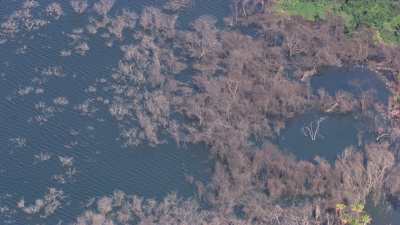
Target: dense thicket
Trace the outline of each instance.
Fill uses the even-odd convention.
[[[348,32],[352,32],[356,30],[361,26],[366,26],[372,28],[376,31],[376,38],[381,41],[398,44],[400,43],[400,5],[399,1],[393,0],[341,0],[332,1],[328,0],[279,0],[278,8],[287,12],[292,15],[299,15],[309,20],[325,19],[328,13],[331,13],[340,16],[345,22],[346,28]]]

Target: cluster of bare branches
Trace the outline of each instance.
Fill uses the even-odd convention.
[[[302,131],[305,137],[309,137],[312,141],[316,141],[318,137],[319,138],[323,138],[323,137],[320,133],[320,126],[322,122],[327,118],[325,117],[320,117],[318,120],[312,121],[306,126],[305,125],[302,129]]]
[[[184,9],[189,7],[194,4],[193,1],[194,0],[168,0],[164,6],[164,9],[174,11],[179,11],[184,10]]]
[[[0,25],[1,30],[0,32],[0,36],[2,36],[10,38],[14,37],[18,34],[24,32],[29,32],[38,29],[47,25],[50,22],[41,18],[35,17],[33,12],[39,9],[39,2],[32,0],[26,0],[19,9],[15,11],[4,20]]]
[[[56,19],[56,20],[60,19],[60,18],[64,13],[62,7],[59,3],[54,2],[54,3],[49,4],[46,8],[46,13],[50,16]]]
[[[55,188],[49,188],[47,192],[44,196],[43,198],[37,199],[36,199],[34,204],[28,205],[26,205],[26,203],[24,199],[22,199],[17,203],[17,207],[23,211],[25,213],[29,215],[40,214],[42,218],[43,217],[45,218],[52,215],[62,204],[65,197],[63,191]]]
[[[85,12],[89,5],[88,4],[87,0],[71,0],[70,2],[71,6],[76,13],[81,14]]]

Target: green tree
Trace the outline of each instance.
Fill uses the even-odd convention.
[[[345,23],[346,31],[350,34],[362,26],[374,29],[377,33],[377,39],[389,44],[400,44],[400,2],[395,0],[315,0],[279,0],[277,4],[276,9],[281,12],[284,12],[290,15],[297,15],[301,16],[307,20],[313,21],[326,18],[327,13],[342,17]]]
[[[365,205],[362,203],[356,203],[349,206],[340,203],[336,205],[336,210],[339,216],[339,218],[344,225],[367,225],[371,223],[372,221],[371,217],[364,211]]]

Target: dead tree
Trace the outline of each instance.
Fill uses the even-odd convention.
[[[322,117],[315,121],[311,121],[308,126],[306,126],[302,128],[302,133],[303,131],[304,136],[309,137],[310,137],[311,140],[314,141],[318,138],[316,137],[321,137],[323,136],[319,134],[320,126],[321,122],[323,122],[326,118],[327,117]]]

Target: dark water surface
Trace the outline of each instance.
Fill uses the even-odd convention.
[[[376,205],[375,205],[371,203],[367,204],[366,209],[366,211],[370,214],[373,219],[371,225],[395,225],[400,224],[400,210],[398,209],[393,209],[393,208],[389,203],[385,202],[381,202]]]
[[[209,159],[206,146],[200,145],[178,146],[171,140],[155,147],[144,144],[136,147],[124,147],[122,142],[118,139],[120,131],[116,122],[111,116],[104,102],[113,99],[103,89],[92,93],[87,89],[101,78],[109,78],[122,55],[118,44],[111,47],[105,46],[104,39],[95,35],[83,35],[90,48],[86,56],[74,55],[67,57],[60,56],[60,50],[73,48],[71,40],[67,35],[77,28],[83,28],[87,23],[88,15],[75,15],[67,1],[59,1],[63,6],[65,16],[59,21],[51,24],[46,28],[23,35],[19,35],[0,46],[0,213],[0,224],[24,225],[35,224],[67,224],[80,214],[91,199],[112,194],[115,189],[149,198],[160,199],[169,193],[174,192],[185,198],[193,196],[196,188],[186,180],[187,176],[192,176],[196,179],[206,183],[211,175],[212,164]],[[282,133],[279,142],[282,148],[294,153],[299,159],[311,159],[318,155],[332,161],[346,147],[359,145],[358,131],[362,128],[362,122],[351,116],[328,116],[312,112],[289,122],[288,126]],[[386,101],[389,94],[386,89],[374,75],[361,69],[350,70],[331,68],[310,82],[314,89],[324,88],[331,94],[340,89],[348,90],[358,94],[366,89],[376,90],[378,98],[382,101]],[[181,14],[178,19],[178,27],[185,28],[198,17],[207,14],[218,18],[218,25],[222,26],[222,18],[230,14],[229,0],[193,0],[193,6]],[[23,198],[27,205],[34,204],[36,199],[43,197],[49,187],[64,191],[64,197],[61,208],[48,218],[42,218],[37,215],[28,216],[15,206]],[[123,8],[129,8],[139,14],[144,6],[161,6],[165,0],[118,0],[110,14],[115,14]],[[302,129],[308,124],[323,117],[319,135],[314,141],[304,135]],[[21,5],[22,1],[0,1],[0,21]],[[60,66],[61,75],[44,75],[41,71]],[[65,105],[60,105],[53,102],[60,97],[65,97],[69,102]],[[41,0],[40,4],[44,6],[53,1]],[[399,216],[394,214],[392,221],[398,221]],[[89,109],[84,114],[78,107]],[[19,48],[26,54],[17,54]],[[379,212],[375,218],[382,218]]]
[[[300,118],[296,118],[289,122],[287,126],[281,134],[279,142],[280,146],[284,149],[295,154],[298,159],[307,160],[313,160],[317,155],[329,161],[333,162],[344,149],[351,146],[358,147],[358,129],[362,124],[351,116],[337,115],[326,115],[315,113],[308,113]],[[320,120],[319,131],[314,140],[310,136],[306,136],[305,131],[306,127],[312,123],[313,129],[317,129],[317,121]]]
[[[279,145],[284,149],[295,154],[300,159],[307,160],[311,160],[317,156],[321,157],[333,162],[342,151],[347,147],[360,147],[364,144],[373,141],[375,137],[372,133],[368,132],[367,121],[352,114],[325,114],[311,111],[288,122],[287,126],[281,133],[279,140]],[[348,68],[328,67],[322,69],[318,75],[314,76],[311,80],[311,87],[315,94],[320,89],[326,90],[329,95],[333,96],[339,91],[345,91],[359,97],[363,91],[372,91],[379,102],[385,105],[388,103],[389,92],[384,83],[372,72],[364,68]],[[311,128],[315,131],[318,127],[318,132],[313,141],[308,132],[307,129]],[[320,119],[320,127],[316,125]]]
[[[325,89],[330,95],[334,95],[337,91],[341,90],[349,92],[358,97],[362,92],[369,91],[373,91],[377,99],[382,102],[387,103],[390,93],[383,82],[378,78],[377,74],[371,71],[366,68],[358,67],[349,68],[337,67],[328,67],[322,69],[318,75],[314,76],[311,80],[311,86],[315,92],[319,89]]]
[[[345,148],[350,147],[358,148],[367,143],[371,142],[375,142],[375,135],[367,128],[368,122],[361,118],[350,114],[326,114],[313,111],[307,113],[288,122],[287,127],[282,131],[278,141],[279,146],[286,151],[293,153],[299,160],[312,160],[317,156],[325,159],[332,163],[342,153]],[[387,105],[390,93],[384,84],[375,73],[364,68],[345,68],[329,67],[323,69],[319,74],[311,79],[311,87],[315,94],[319,89],[323,89],[327,91],[329,95],[334,95],[339,91],[345,91],[357,96],[366,91],[372,91],[377,101],[383,105]],[[371,204],[367,205],[367,211],[372,217],[372,225],[395,225],[400,224],[400,211],[396,209],[392,209],[388,203],[383,203],[376,206]],[[318,120],[320,120],[319,133],[314,140],[304,133],[304,129],[312,124],[314,132],[316,128]]]
[[[0,46],[0,209],[0,224],[26,225],[31,224],[68,224],[82,212],[90,199],[112,194],[115,189],[144,197],[160,199],[172,192],[177,192],[180,197],[192,197],[196,188],[186,180],[188,175],[206,183],[210,176],[212,165],[208,157],[207,147],[202,145],[177,146],[172,140],[154,147],[144,144],[134,147],[124,147],[119,138],[120,131],[116,122],[109,113],[107,107],[96,98],[101,96],[106,100],[111,100],[112,96],[106,96],[100,89],[95,93],[88,92],[88,87],[100,79],[109,77],[118,64],[118,59],[122,56],[118,45],[107,47],[101,37],[84,35],[90,49],[85,56],[73,54],[69,57],[60,57],[60,50],[71,49],[71,39],[66,35],[77,28],[83,28],[87,22],[87,15],[76,15],[70,7],[68,1],[62,2],[65,15],[59,22],[53,23],[43,29],[19,36]],[[64,191],[64,197],[61,207],[52,215],[47,218],[42,218],[38,215],[27,215],[17,208],[17,202],[24,198],[26,206],[34,204],[36,199],[42,198],[49,187]],[[132,0],[117,1],[110,14],[116,13],[124,7],[135,10],[138,14],[144,6],[161,5],[166,1]],[[189,24],[194,19],[210,10],[202,1],[196,1],[197,13],[187,13],[180,22]],[[5,4],[2,0],[0,6],[0,19],[10,14],[23,2],[16,1]],[[43,75],[42,71],[54,67],[60,67],[61,75]],[[54,104],[54,100],[59,97],[65,97],[69,102],[65,105]],[[223,9],[214,12],[221,19],[226,13]],[[77,109],[82,105],[87,106],[89,112],[85,113]],[[43,7],[52,1],[39,1]],[[63,164],[63,159],[71,160],[71,164]],[[17,49],[23,49],[24,54],[17,54]],[[217,1],[211,1],[211,8]]]

